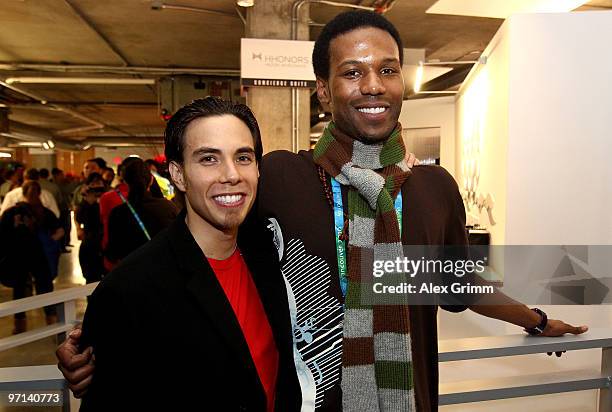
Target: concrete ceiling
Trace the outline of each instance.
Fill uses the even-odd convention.
[[[131,0],[3,0],[0,4],[0,80],[21,76],[126,77],[157,79],[181,68],[203,69],[202,73],[213,71],[217,74],[235,76],[239,67],[240,38],[246,33],[233,0]],[[165,126],[158,109],[159,94],[157,85],[111,85],[13,84],[19,91],[0,86],[0,103],[10,107],[10,121],[33,126],[75,142],[88,137],[120,136],[127,140],[149,136],[159,139]],[[436,0],[397,0],[385,15],[398,27],[406,48],[425,49],[426,60],[437,59],[442,61],[473,60],[479,56],[503,21],[498,19],[428,14],[424,13]],[[311,8],[311,40],[316,39],[321,26],[344,9],[315,3]],[[612,0],[593,0],[580,9],[612,9]],[[208,9],[217,13],[208,13],[171,9],[158,9],[163,4]],[[155,71],[125,74],[125,67],[158,68],[169,72]],[[382,0],[336,0],[343,2],[369,6]],[[83,70],[73,66],[117,66],[116,72],[102,68]],[[79,129],[93,124],[103,125],[79,131]],[[78,131],[65,133],[60,131],[74,128]],[[36,100],[46,100],[48,105],[42,105]],[[61,65],[68,73],[58,70]]]

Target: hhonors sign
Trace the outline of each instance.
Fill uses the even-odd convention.
[[[247,86],[292,87],[315,87],[315,77],[312,66],[312,53],[314,42],[308,41],[274,40],[241,38],[241,84]]]

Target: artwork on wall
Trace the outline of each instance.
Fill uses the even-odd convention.
[[[474,114],[466,119],[464,123],[461,169],[462,182],[461,183],[461,191],[467,212],[470,212],[473,208],[478,210],[479,216],[483,209],[487,212],[488,219],[491,226],[495,226],[496,222],[493,216],[493,210],[495,203],[494,196],[490,193],[484,193],[479,190],[479,185],[481,174],[481,159],[483,127],[482,120],[485,117],[476,109],[481,107],[480,103],[483,93],[479,92],[472,95],[466,96],[466,104],[470,110],[468,112]],[[476,87],[477,91],[483,87]]]

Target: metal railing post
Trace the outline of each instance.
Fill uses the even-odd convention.
[[[58,313],[58,319],[60,323],[70,324],[74,324],[77,318],[76,313],[76,300],[69,300],[59,304]],[[58,335],[58,342],[64,341],[66,337],[66,333],[65,332]]]
[[[612,385],[611,376],[612,378],[612,347],[603,347],[602,350],[602,363],[601,370],[602,374],[608,376],[608,387],[604,389],[600,389],[599,398],[599,405],[598,412],[605,412],[612,411],[612,389],[610,385]]]

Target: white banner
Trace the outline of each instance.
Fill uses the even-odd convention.
[[[310,41],[276,40],[241,38],[241,84],[247,86],[292,87],[315,87],[315,77],[312,66],[312,51],[315,43]]]

